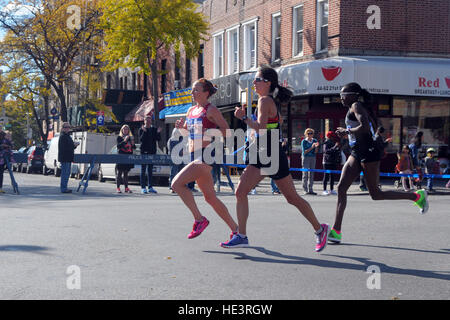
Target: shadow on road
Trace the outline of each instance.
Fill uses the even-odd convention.
[[[368,266],[373,265],[377,265],[380,269],[382,273],[386,273],[402,275],[408,275],[425,278],[429,278],[450,281],[450,271],[434,271],[410,269],[404,269],[390,266],[380,262],[374,261],[369,258],[344,256],[324,254],[320,254],[321,257],[327,256],[357,261],[358,263],[341,262],[335,261],[302,257],[283,254],[279,252],[267,249],[263,247],[249,247],[243,250],[249,250],[253,249],[270,257],[252,256],[245,252],[229,251],[203,251],[207,253],[231,255],[237,256],[234,259],[243,260],[249,260],[254,262],[273,263],[303,265],[308,265],[327,268],[366,271]],[[417,251],[414,249],[400,248],[383,247],[381,248],[386,248]],[[439,251],[430,253],[448,254],[450,252]],[[431,251],[422,250],[418,251],[429,253]]]
[[[48,253],[44,252],[51,250],[50,248],[46,247],[30,245],[17,245],[12,244],[8,245],[0,245],[0,252],[28,252],[32,253],[39,254],[47,255]]]

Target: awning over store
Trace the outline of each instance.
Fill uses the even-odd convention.
[[[159,115],[160,119],[164,119],[168,117],[178,116],[179,115],[183,116],[187,113],[188,109],[192,106],[192,103],[185,103],[187,104],[183,104],[169,107],[161,111]]]
[[[128,122],[135,122],[144,121],[145,116],[149,115],[151,116],[153,115],[154,107],[154,101],[153,99],[149,99],[143,101],[130,111],[125,117],[125,121]],[[158,106],[159,106],[160,113],[165,110],[164,109],[164,99],[160,98]]]
[[[401,57],[355,57],[335,57],[280,67],[278,71],[280,84],[292,88],[295,95],[316,95],[337,94],[344,85],[350,82],[356,82],[373,94],[450,97],[450,59],[415,58]],[[248,83],[248,79],[240,80],[241,86]]]
[[[164,101],[166,108],[159,113],[159,118],[167,121],[165,122],[172,122],[173,118],[177,118],[184,116],[192,105],[191,88],[184,88],[186,89],[177,90],[165,93],[164,96]]]

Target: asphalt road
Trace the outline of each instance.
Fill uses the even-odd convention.
[[[407,201],[372,201],[367,194],[357,191],[356,184],[351,189],[343,230],[343,244],[330,245],[321,253],[314,253],[314,237],[312,228],[302,216],[279,195],[270,194],[268,178],[260,185],[257,195],[249,196],[251,209],[248,230],[251,248],[223,249],[218,244],[228,238],[229,232],[226,226],[205,202],[200,193],[196,196],[200,209],[212,223],[199,238],[188,240],[187,235],[191,230],[193,219],[178,197],[169,193],[166,187],[156,187],[158,195],[141,195],[137,184],[133,185],[134,194],[114,194],[115,187],[112,182],[102,183],[91,181],[87,193],[59,194],[59,179],[51,176],[17,174],[21,195],[12,194],[9,178],[5,173],[4,190],[8,192],[0,196],[0,299],[187,299],[192,300],[227,299],[238,300],[285,299],[449,299],[450,285],[450,192],[441,189],[441,194],[430,196],[430,211],[425,215],[420,215],[417,208]],[[336,196],[305,196],[312,206],[321,222],[333,224]],[[235,217],[235,199],[229,188],[223,187],[220,197]],[[75,191],[78,181],[71,179],[69,184]],[[383,188],[392,188],[391,183]],[[296,187],[301,190],[299,180]]]

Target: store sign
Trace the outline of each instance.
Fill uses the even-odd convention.
[[[346,84],[353,81],[354,71],[353,61],[348,59],[336,59],[324,59],[290,66],[282,67],[278,70],[279,77],[279,81],[283,86],[288,87],[293,90],[294,95],[321,94],[324,95],[339,93],[342,87]]]
[[[226,76],[218,78],[211,80],[212,83],[217,86],[217,92],[209,99],[212,104],[216,106],[222,106],[235,104],[239,104],[240,100],[239,81],[240,74],[234,74],[232,75]]]
[[[191,88],[189,88],[185,89],[177,90],[166,93],[164,93],[164,105],[167,107],[177,106],[185,104],[192,104]]]
[[[293,90],[295,95],[313,95],[318,94],[323,95],[338,94],[344,85],[351,82],[356,82],[373,94],[405,95],[420,96],[450,97],[450,59],[425,59],[362,57],[340,57],[313,61],[294,65],[284,66],[278,70],[280,84],[287,86]]]

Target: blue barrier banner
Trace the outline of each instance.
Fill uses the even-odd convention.
[[[151,155],[129,155],[119,154],[115,155],[107,154],[74,154],[74,163],[106,163],[139,164],[173,165],[170,155],[161,155],[157,154]],[[424,174],[420,176],[417,174],[409,174],[387,173],[380,172],[380,176],[387,177],[402,177],[425,178],[446,179],[450,179],[450,174]],[[290,171],[295,172],[305,172],[309,171],[314,172],[328,173],[341,174],[342,171],[338,170],[311,169],[297,168],[290,168]],[[27,162],[27,154],[15,153],[13,155],[15,162],[20,163]],[[245,168],[247,165],[231,164],[224,164],[224,166],[230,167]],[[360,175],[363,175],[362,171]]]
[[[340,174],[343,172],[339,170],[334,170],[314,169],[294,168],[290,168],[290,171],[297,172],[308,172],[308,171],[312,172],[331,173]],[[408,177],[419,178],[419,174],[404,174],[390,173],[386,173],[380,172],[380,176],[391,177]],[[425,178],[427,178],[432,177],[430,178],[445,179],[450,179],[450,174],[439,175],[437,174],[424,174],[420,177]],[[229,164],[223,164],[226,166],[230,167],[245,168],[246,166],[247,165]],[[361,172],[360,175],[363,176],[363,172]]]

